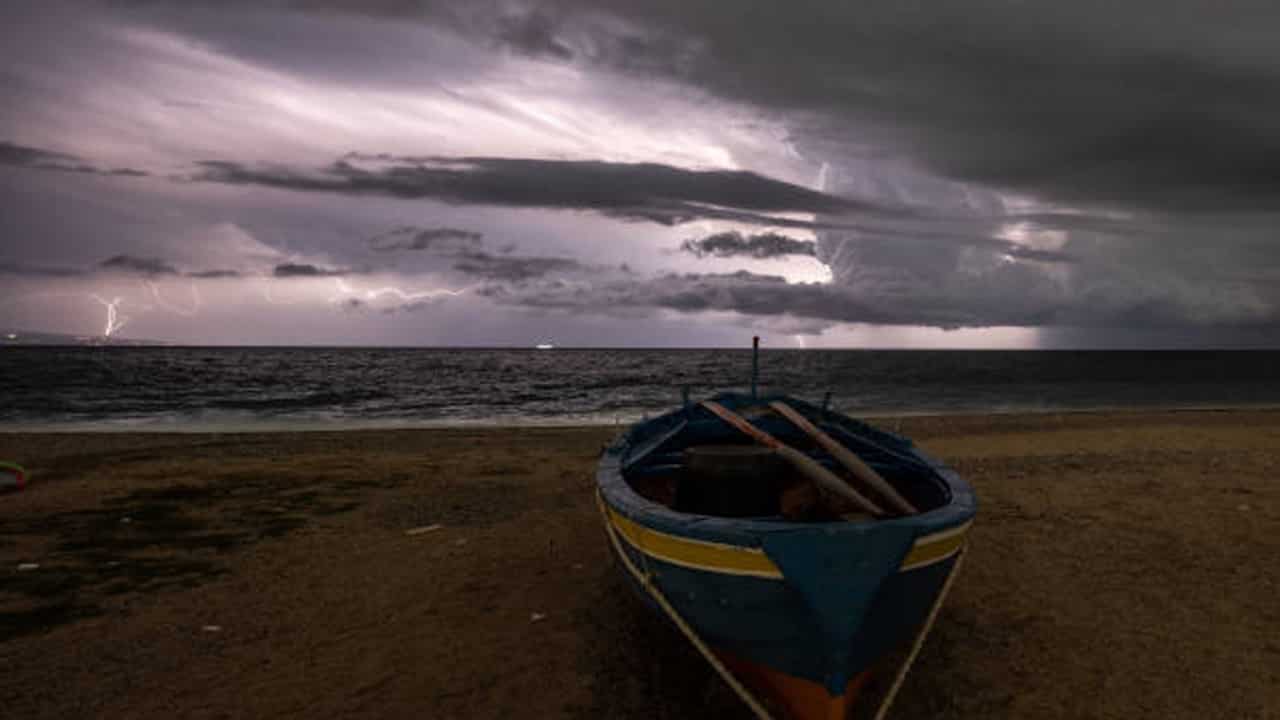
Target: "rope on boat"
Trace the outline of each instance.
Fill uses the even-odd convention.
[[[876,712],[873,720],[884,720],[909,670],[919,653],[937,617],[945,599],[955,579],[958,575],[965,553],[963,549],[958,553],[954,564],[932,607],[924,625],[918,633],[908,656],[901,666],[893,683]]]
[[[670,619],[729,686],[750,709],[759,720],[774,720],[773,716],[718,658],[695,631],[669,602],[659,588],[652,582],[650,572],[646,569],[643,573],[637,568],[621,544],[604,508],[602,500],[597,496],[604,517],[606,530],[616,553],[627,569],[661,608]]]

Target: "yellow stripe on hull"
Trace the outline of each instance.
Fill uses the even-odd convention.
[[[724,574],[751,576],[772,579],[782,579],[782,573],[761,549],[692,539],[658,531],[635,522],[612,509],[599,497],[602,512],[607,520],[628,543],[644,554],[675,565]],[[918,538],[900,567],[900,571],[908,571],[943,561],[956,553],[964,543],[970,522],[959,526]]]
[[[960,550],[966,539],[966,535],[972,520],[959,526],[936,533],[918,538],[900,567],[900,572],[912,570],[942,561],[950,557]]]
[[[641,525],[603,505],[608,519],[626,541],[644,554],[676,565],[725,574],[754,576],[781,580],[783,574],[762,550],[712,542],[695,540],[660,532]]]

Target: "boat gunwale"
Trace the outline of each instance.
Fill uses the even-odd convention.
[[[977,510],[976,498],[970,485],[953,470],[909,441],[902,451],[908,452],[928,467],[946,488],[950,500],[945,504],[919,514],[852,522],[840,521],[796,522],[783,519],[726,517],[683,513],[640,495],[623,476],[622,462],[628,438],[637,428],[649,423],[656,423],[685,411],[677,409],[628,428],[607,446],[597,467],[596,480],[602,500],[612,509],[634,522],[660,532],[686,537],[693,540],[759,549],[765,536],[779,533],[806,532],[830,536],[863,535],[887,528],[911,528],[916,539],[959,528],[972,520]],[[795,400],[784,395],[775,399]],[[868,425],[878,432],[886,432]]]

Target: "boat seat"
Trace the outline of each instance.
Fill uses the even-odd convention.
[[[705,445],[690,447],[684,451],[685,469],[676,488],[674,509],[681,512],[726,517],[754,517],[778,515],[780,510],[780,492],[789,475],[789,468],[769,449],[757,445]]]

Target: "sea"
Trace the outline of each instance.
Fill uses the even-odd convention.
[[[622,425],[679,406],[685,388],[694,399],[727,390],[747,390],[752,379],[750,350],[310,348],[218,347],[0,347],[0,431],[209,431],[532,425]],[[923,414],[1041,412],[1100,409],[1215,408],[1280,406],[1280,351],[1007,351],[763,350],[759,360],[760,392],[783,392],[818,403],[829,393],[831,406],[849,414],[874,417]]]

